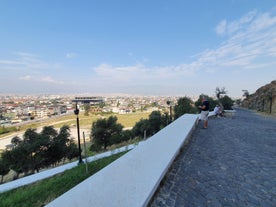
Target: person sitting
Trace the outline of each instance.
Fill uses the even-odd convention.
[[[222,111],[221,106],[217,105],[216,106],[214,109],[215,116],[218,117],[222,116]]]

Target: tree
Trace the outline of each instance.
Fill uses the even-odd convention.
[[[209,102],[209,109],[210,111],[214,110],[214,109],[218,103],[218,101],[213,99],[213,98],[203,94],[201,94],[198,99],[195,103],[195,105],[198,111],[200,111],[200,109],[198,108],[202,103],[202,97],[204,96]]]
[[[250,94],[249,94],[248,90],[242,90],[243,92],[243,97],[248,98]]]
[[[0,171],[1,179],[0,184],[4,183],[3,182],[3,180],[4,176],[8,174],[10,170],[8,164],[2,159],[0,159]]]
[[[225,95],[222,99],[221,97],[221,104],[222,104],[224,109],[227,110],[232,110],[232,105],[233,107],[234,102],[230,97],[226,95],[226,97]]]
[[[47,126],[42,129],[41,133],[37,133],[35,129],[27,129],[23,136],[23,142],[18,137],[14,137],[11,142],[15,145],[13,149],[9,151],[3,151],[2,158],[9,168],[17,172],[17,178],[20,173],[24,172],[25,174],[32,173],[36,170],[37,172],[43,167],[47,167],[51,165],[55,164],[59,162],[64,158],[73,159],[71,158],[76,157],[76,150],[77,146],[73,141],[69,139],[70,135],[69,127],[65,125],[60,129],[59,133],[51,126]]]
[[[183,115],[183,114],[188,113],[196,113],[196,110],[194,106],[192,105],[194,105],[191,99],[187,97],[182,97],[184,98],[179,98],[176,105],[174,107],[174,119],[176,119]]]
[[[156,133],[161,129],[163,121],[162,120],[162,116],[160,112],[161,111],[153,111],[149,116],[149,130],[148,134],[151,135],[155,134]]]
[[[168,124],[168,114],[166,114],[162,115],[160,111],[154,111],[149,115],[149,119],[142,119],[138,122],[135,125],[132,129],[132,133],[134,137],[138,137],[136,136],[143,138],[146,131],[146,136],[150,136],[156,133]]]
[[[11,139],[11,143],[15,146],[17,146],[22,143],[22,140],[17,136],[16,136]]]
[[[38,132],[37,134],[36,129],[32,128],[30,128],[26,130],[23,136],[23,142],[26,143],[31,143],[37,139],[38,135]]]
[[[271,115],[272,111],[273,97],[274,89],[270,89],[272,90],[268,91],[267,96],[268,101],[269,99],[269,112]]]
[[[113,144],[112,143],[111,141],[113,136],[114,137],[115,137],[121,134],[123,127],[122,125],[117,123],[117,117],[113,116],[111,116],[107,119],[100,119],[95,122],[93,122],[91,130],[91,135],[92,145],[94,144],[101,147],[103,146],[105,150],[109,145]]]
[[[2,154],[2,158],[5,163],[7,163],[8,167],[16,172],[17,175],[16,175],[15,179],[17,179],[20,173],[25,172],[25,173],[28,172],[29,159],[28,154],[26,151],[26,150],[25,146],[22,145],[21,147],[21,145],[17,147],[12,149],[11,151],[4,151]]]
[[[34,156],[38,149],[39,149],[37,143],[39,135],[36,131],[36,129],[27,129],[24,134],[23,137],[23,141],[21,141],[18,137],[14,137],[11,142],[15,145],[13,149],[9,151],[4,151],[2,155],[2,158],[7,165],[8,165],[10,169],[14,170],[17,174],[16,178],[18,177],[20,173],[23,173],[28,174],[30,170],[31,171],[33,172],[35,164]]]
[[[31,162],[31,169],[30,169],[33,173],[36,169],[37,173],[42,167],[49,166],[46,164],[48,159],[47,157],[47,153],[49,149],[51,141],[52,140],[57,136],[57,132],[54,128],[53,126],[45,126],[40,133],[36,133],[29,131],[28,135],[28,140],[29,140],[26,144],[28,145],[28,149]],[[24,140],[27,138],[25,135]]]
[[[44,160],[43,162],[44,166],[57,165],[55,164],[59,163],[62,159],[70,157],[70,160],[75,157],[76,157],[75,150],[77,147],[73,140],[70,139],[70,129],[68,125],[65,125],[60,128],[59,133],[53,128],[47,128],[42,135],[43,136],[47,136],[48,134],[48,145],[44,145],[46,150],[42,151]]]
[[[222,108],[223,106],[223,104],[221,102],[221,95],[225,95],[227,92],[225,89],[225,87],[219,88],[220,87],[216,87],[215,93],[218,101],[218,103]]]
[[[144,137],[144,132],[146,131],[147,134],[150,130],[149,121],[148,119],[141,119],[138,123],[137,121],[135,125],[132,129],[132,132],[135,137],[137,136],[140,137]]]
[[[220,87],[216,87],[215,92],[216,96],[218,100],[222,97],[220,96],[227,93],[227,91],[225,89],[225,87],[219,88]]]
[[[74,158],[79,156],[78,148],[73,139],[70,139],[67,143],[66,158],[70,160],[70,161]]]
[[[84,114],[85,116],[89,116],[90,109],[91,107],[90,108],[90,103],[85,103],[84,106]]]

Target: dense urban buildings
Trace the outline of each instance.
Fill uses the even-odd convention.
[[[5,126],[32,120],[46,119],[47,118],[64,114],[73,113],[76,102],[82,111],[85,104],[89,104],[91,112],[98,113],[134,113],[138,111],[149,111],[169,108],[168,101],[172,105],[176,103],[179,97],[151,96],[85,96],[63,95],[0,95],[0,125]],[[192,97],[193,100],[199,97]]]

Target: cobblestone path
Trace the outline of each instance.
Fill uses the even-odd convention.
[[[199,124],[193,134],[190,142],[186,148],[178,157],[173,164],[171,169],[165,177],[158,191],[149,206],[154,207],[194,207],[229,207],[276,207],[276,119],[262,116],[248,110],[237,109],[235,117],[215,118],[209,119],[209,129],[202,129],[202,123]]]

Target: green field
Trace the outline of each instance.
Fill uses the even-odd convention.
[[[150,113],[146,112],[148,113],[141,113],[121,114],[111,114],[95,115],[83,116],[85,115],[81,114],[79,116],[80,125],[85,128],[87,127],[89,128],[91,127],[93,122],[94,122],[98,119],[103,118],[107,118],[110,116],[115,116],[119,119],[118,120],[117,122],[121,124],[125,127],[133,127],[137,121],[138,122],[141,118],[146,119],[148,118]],[[76,124],[76,116],[74,115],[70,115],[65,118],[61,118],[60,120],[55,120],[56,123],[54,125],[55,127],[59,127],[65,124],[70,125],[68,126]]]
[[[119,119],[118,120],[117,122],[121,124],[125,127],[127,128],[132,127],[134,126],[136,122],[140,121],[140,119],[148,119],[150,112],[136,112],[138,113],[122,114],[105,114],[99,115],[91,114],[88,116],[84,116],[84,114],[80,113],[79,117],[80,127],[90,129],[92,125],[92,123],[96,121],[101,118],[107,118],[110,116],[115,116]],[[40,127],[53,125],[55,128],[59,128],[64,125],[70,125],[68,126],[76,125],[76,115],[72,114],[71,115],[67,115],[58,117],[54,117],[40,121],[35,121],[31,123],[27,124],[24,124],[19,127],[16,127],[18,131],[26,131],[26,129],[31,128],[36,128]],[[9,135],[13,133],[14,132],[10,132],[8,133],[2,134],[1,133],[0,138]]]

